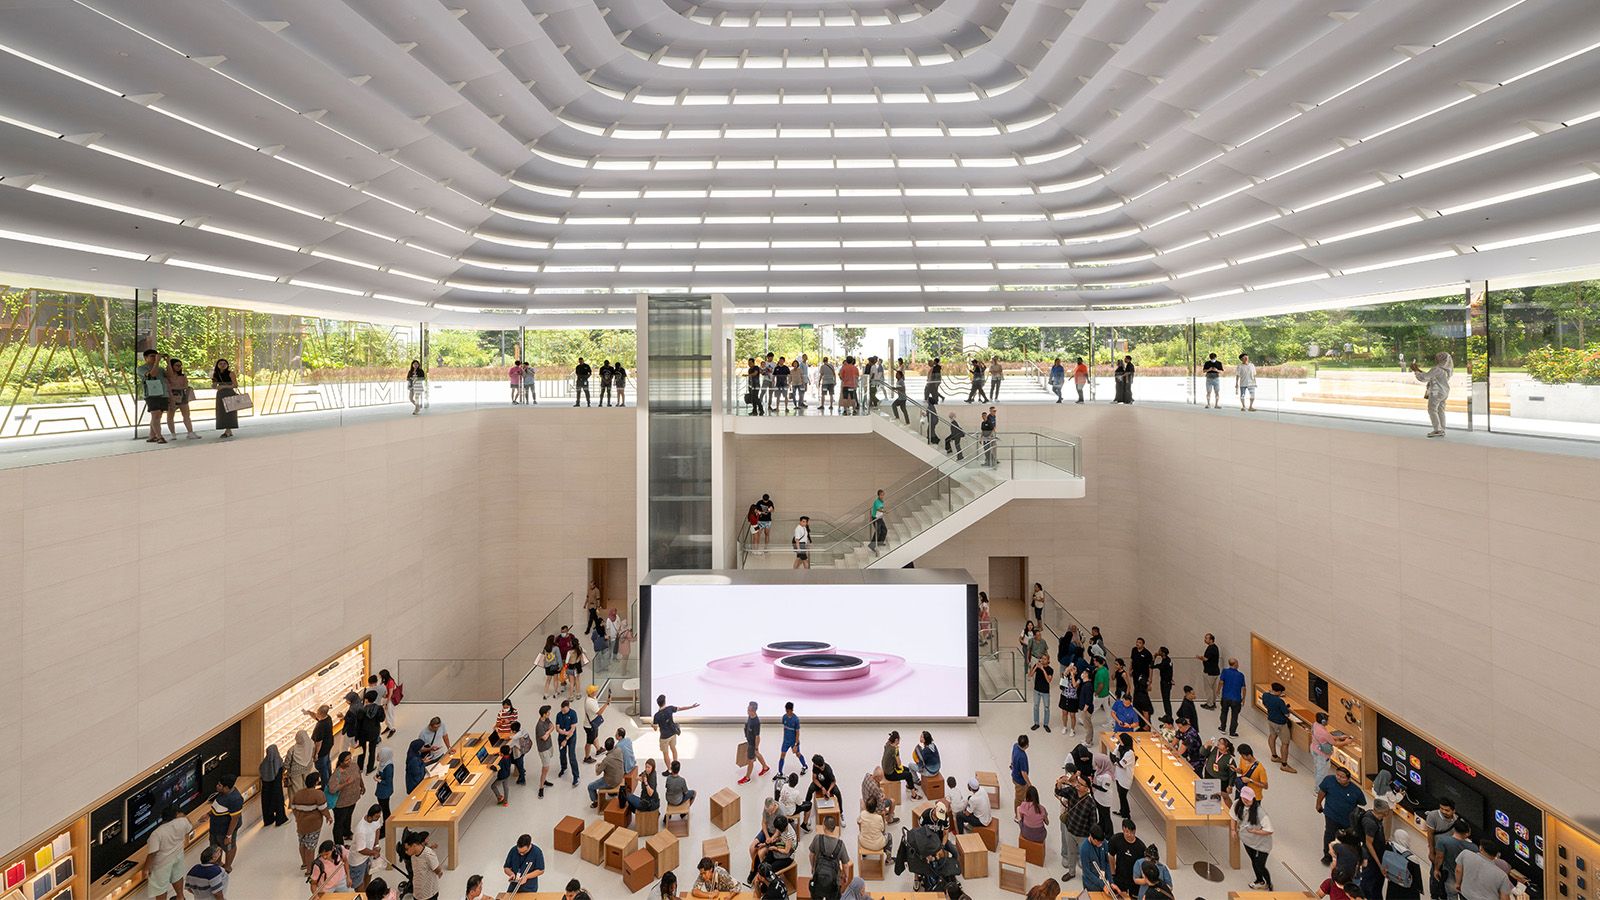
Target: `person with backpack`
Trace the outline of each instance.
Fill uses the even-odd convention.
[[[392,710],[402,702],[404,694],[403,684],[396,681],[388,669],[380,669],[378,675],[381,687],[385,693],[386,711],[389,725],[384,733],[384,737],[392,737],[396,732],[393,726],[393,719]]]
[[[1358,877],[1363,897],[1374,898],[1380,896],[1386,881],[1382,856],[1388,847],[1384,822],[1393,809],[1387,800],[1376,797],[1370,810],[1358,807],[1352,816],[1351,826],[1361,844],[1361,864]]]
[[[809,847],[809,852],[812,875],[810,879],[810,889],[812,900],[841,900],[844,887],[841,883],[843,869],[852,861],[848,849],[844,842],[830,830],[822,829],[814,836]]]
[[[372,774],[376,767],[378,746],[381,741],[387,717],[380,699],[379,690],[367,688],[358,723],[358,740],[360,748],[361,767],[368,774]]]
[[[311,865],[308,877],[312,896],[317,897],[323,894],[347,890],[350,885],[348,862],[343,846],[333,840],[323,840],[319,846],[317,855]]]
[[[1094,828],[1098,821],[1098,810],[1091,793],[1089,781],[1075,772],[1058,777],[1055,792],[1062,804],[1062,811],[1060,815],[1061,837],[1061,860],[1064,871],[1063,880],[1070,880],[1077,875],[1079,858],[1078,849]]]
[[[1386,900],[1420,900],[1422,893],[1422,871],[1417,857],[1411,850],[1407,831],[1396,829],[1383,856],[1383,868],[1386,881],[1385,894]]]

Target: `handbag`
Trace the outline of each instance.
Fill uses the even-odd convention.
[[[253,402],[250,395],[242,393],[236,393],[221,399],[221,405],[224,411],[231,413],[244,409],[248,409],[253,408]]]

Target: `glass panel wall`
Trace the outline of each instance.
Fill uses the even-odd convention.
[[[1135,374],[1127,386],[1134,401],[1190,402],[1193,395],[1190,360],[1193,342],[1193,324],[1185,324],[1142,326],[1101,326],[1094,329],[1094,360],[1092,370],[1095,397],[1101,401],[1112,401],[1117,395],[1117,363],[1131,356]]]
[[[133,380],[135,360],[135,304],[131,290],[124,296],[102,296],[17,287],[4,287],[0,289],[0,438],[110,429],[132,425],[142,410],[136,407]]]
[[[1490,380],[1489,411],[1490,429],[1496,431],[1600,440],[1600,280],[1587,280],[1532,287],[1490,290],[1487,300],[1488,330],[1486,351]]]
[[[709,569],[712,561],[712,480],[711,459],[713,383],[712,360],[711,299],[703,297],[651,297],[647,300],[647,348],[650,377],[644,389],[648,391],[648,570]]]

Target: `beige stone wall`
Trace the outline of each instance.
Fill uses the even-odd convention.
[[[843,528],[865,519],[876,489],[894,484],[928,468],[926,464],[875,434],[793,435],[732,435],[735,460],[734,478],[736,498],[731,505],[739,517],[764,493],[772,495],[779,519],[792,520],[800,515],[833,519]],[[789,535],[774,535],[773,544],[787,547]]]

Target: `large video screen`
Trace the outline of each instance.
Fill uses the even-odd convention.
[[[756,700],[763,718],[780,716],[786,701],[794,701],[799,716],[838,720],[963,718],[977,716],[976,585],[957,583],[873,584],[658,584],[641,586],[641,617],[645,641],[641,688],[652,711],[656,694],[666,694],[671,705],[701,704],[695,715],[715,719],[744,719],[748,702]]]
[[[161,821],[161,810],[170,805],[181,813],[186,813],[199,801],[201,793],[198,757],[191,757],[182,761],[128,798],[126,806],[127,840],[131,843],[142,841]]]

